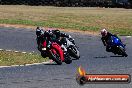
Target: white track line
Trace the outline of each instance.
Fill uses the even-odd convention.
[[[28,52],[23,52],[21,53],[26,54]]]
[[[55,62],[50,63],[52,62],[48,61],[47,62],[37,63],[29,64],[21,65],[17,65],[5,66],[0,66],[0,68],[9,68],[14,67],[18,67],[31,66],[38,65],[47,64],[51,64]]]
[[[20,51],[15,51],[13,52],[18,53]]]
[[[17,67],[30,66],[36,65],[47,64],[51,64],[55,62],[50,62],[50,59],[49,61],[40,63],[27,64],[23,65],[17,65],[5,66],[0,66],[0,68],[4,68]],[[4,51],[2,50],[6,51],[11,52],[11,51],[17,53],[19,52],[25,54],[28,52],[22,52],[18,51],[8,50],[0,49],[0,51]],[[33,51],[29,53],[27,54],[33,54],[35,52]]]
[[[26,64],[26,66],[30,66],[37,65],[46,64],[50,64],[52,62],[46,61],[48,62],[36,63],[30,64]]]
[[[4,50],[10,52],[13,50]]]
[[[126,36],[127,38],[131,38],[132,36]]]
[[[0,51],[3,51],[5,49],[0,49]]]

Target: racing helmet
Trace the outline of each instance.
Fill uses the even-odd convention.
[[[101,30],[101,34],[104,38],[106,36],[108,32],[107,31],[105,28]]]
[[[54,30],[54,34],[58,36],[60,36],[60,32],[57,28],[57,30]]]
[[[36,30],[36,35],[39,36],[41,35],[41,31],[40,27],[37,27]]]
[[[53,34],[52,30],[48,30],[49,37],[50,36],[54,35]]]
[[[36,35],[39,36],[40,36],[44,34],[44,31],[39,27],[37,27],[36,30]]]

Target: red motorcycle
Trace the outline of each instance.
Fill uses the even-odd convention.
[[[47,48],[47,47],[47,43],[45,39],[43,43],[42,42],[40,53],[41,51],[41,56],[45,58],[45,57],[49,56],[48,57],[54,61],[59,65],[61,65],[63,61],[64,62],[67,64],[68,64],[72,63],[72,59],[70,57],[66,52],[64,54],[64,52],[61,47],[61,46],[56,43],[57,42],[53,42],[49,45],[51,46],[48,46],[49,47],[51,48]]]
[[[62,51],[60,44],[59,46],[56,42],[52,42],[49,47],[51,48],[47,48],[47,44],[46,40],[45,40],[42,45],[41,52],[41,56],[44,57],[48,56],[48,57],[54,61],[59,65],[61,65],[64,60],[64,54],[63,49]]]

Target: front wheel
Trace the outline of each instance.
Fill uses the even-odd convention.
[[[71,57],[67,54],[65,56],[65,63],[68,64],[72,63],[72,61]]]
[[[76,48],[78,47],[72,46],[70,48],[69,46],[69,51],[71,52],[69,52],[71,56],[77,59],[81,58],[80,57],[79,50]]]
[[[125,54],[123,56],[127,57],[129,55]]]
[[[72,62],[71,58],[66,60],[65,61],[66,64],[71,64]]]
[[[119,46],[119,50],[121,55],[127,57],[128,56],[125,50],[122,46]]]
[[[63,64],[62,63],[62,62],[58,53],[56,53],[56,54],[51,51],[50,50],[51,57],[53,61],[54,61],[59,65]]]
[[[68,64],[72,63],[72,61],[71,57],[66,57],[65,59],[65,63]]]

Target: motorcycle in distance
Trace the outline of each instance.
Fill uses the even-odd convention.
[[[41,46],[43,47],[41,49],[40,53],[41,51],[41,56],[45,58],[45,57],[49,56],[48,57],[54,61],[59,65],[61,65],[63,61],[67,64],[73,63],[72,62],[72,60],[71,59],[67,57],[68,58],[65,58],[63,50],[62,50],[60,45],[59,45],[55,42],[48,41],[51,42],[50,46],[51,47],[47,49],[47,40],[45,39]]]
[[[74,43],[73,45],[73,41],[72,43],[68,38],[64,37],[62,38],[61,39],[62,44],[66,47],[68,54],[72,57],[78,59],[80,58],[80,54],[78,48]]]
[[[114,36],[111,36],[111,40],[112,40],[110,43],[111,48],[113,53],[116,54],[121,55],[127,57],[128,56],[126,52],[125,46],[120,40],[120,39]]]

